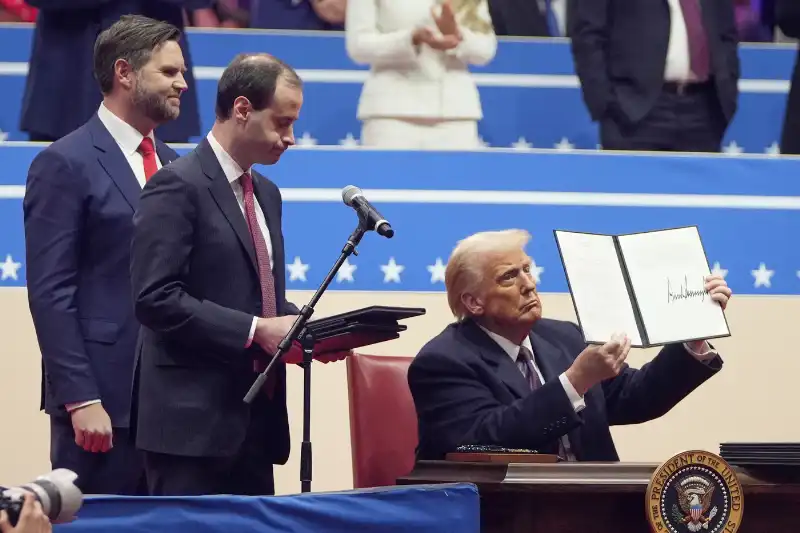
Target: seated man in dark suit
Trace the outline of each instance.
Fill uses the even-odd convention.
[[[586,346],[575,323],[542,318],[542,307],[530,269],[532,259],[523,251],[530,237],[524,230],[477,233],[459,243],[448,262],[445,280],[450,308],[458,320],[424,346],[409,368],[408,380],[419,419],[418,459],[439,459],[463,445],[487,445],[532,449],[580,461],[619,461],[609,426],[645,422],[661,416],[722,368],[722,361],[705,340],[665,346],[655,358],[637,371],[624,363],[631,343],[623,334],[602,346]],[[732,293],[723,279],[712,275],[705,285],[711,297],[724,308]]]

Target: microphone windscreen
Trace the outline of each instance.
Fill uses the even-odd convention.
[[[344,203],[349,206],[352,206],[352,200],[357,196],[362,195],[361,189],[353,185],[347,185],[342,191],[342,198]]]

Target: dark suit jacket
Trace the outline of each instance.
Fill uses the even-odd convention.
[[[139,14],[171,23],[183,30],[183,7],[191,8],[208,7],[212,2],[207,0],[27,0],[28,4],[40,10],[34,32],[33,41],[21,112],[21,130],[57,139],[74,130],[90,118],[101,102],[102,95],[93,74],[93,48],[97,36],[125,14]],[[192,62],[185,36],[180,41],[188,71],[184,76],[190,89],[181,98],[181,112],[179,118],[158,128],[156,136],[166,142],[185,142],[201,133],[196,86],[192,71]],[[53,90],[58,90],[58,98],[53,97]]]
[[[670,32],[670,15],[667,0],[569,0],[572,50],[577,74],[581,82],[583,98],[594,121],[609,117],[634,124],[649,112],[661,92]],[[727,121],[731,120],[737,108],[739,71],[738,44],[738,32],[735,22],[733,2],[729,0],[700,0],[711,56],[711,72],[722,112]]]
[[[131,269],[136,314],[142,325],[135,394],[138,410],[136,440],[138,448],[160,453],[197,457],[230,456],[238,451],[247,433],[252,409],[256,427],[263,431],[265,458],[277,464],[287,461],[289,453],[289,432],[286,406],[285,365],[279,362],[272,366],[279,383],[271,402],[264,393],[249,407],[242,400],[255,379],[253,359],[266,356],[255,344],[245,349],[253,317],[261,315],[262,307],[256,256],[246,222],[233,191],[208,141],[204,139],[195,150],[151,177],[143,191],[134,222]],[[267,221],[273,249],[274,275],[278,315],[295,314],[298,309],[285,301],[285,260],[281,226],[282,204],[279,189],[270,181],[254,172],[254,191]]]
[[[698,361],[680,345],[667,346],[650,362],[638,370],[627,367],[617,377],[592,387],[584,397],[586,408],[576,413],[558,377],[570,366],[585,347],[581,333],[574,323],[541,318],[532,328],[530,336],[536,361],[544,377],[544,385],[532,393],[518,368],[506,352],[471,320],[451,325],[424,346],[409,368],[408,381],[419,418],[418,459],[439,459],[459,446],[473,444],[535,449],[543,453],[557,453],[557,439],[567,433],[574,453],[580,461],[617,461],[618,457],[609,428],[613,425],[635,424],[655,419],[665,413],[721,368],[722,362],[718,356],[707,364]]]
[[[800,56],[795,63],[789,95],[787,100],[780,146],[783,154],[800,154]],[[783,33],[792,38],[800,38],[800,4],[795,0],[777,0],[776,7],[776,23]]]
[[[495,33],[499,36],[516,36],[549,37],[550,34],[546,18],[542,13],[536,0],[488,0],[489,11]]]
[[[67,416],[63,405],[100,398],[115,427],[128,427],[132,373],[138,327],[133,311],[129,277],[130,247],[134,211],[138,205],[141,188],[128,162],[113,137],[95,114],[85,125],[42,150],[34,159],[29,170],[23,204],[26,245],[26,262],[29,305],[44,362],[42,406],[48,414]],[[179,156],[158,140],[156,146],[159,158],[166,165]]]

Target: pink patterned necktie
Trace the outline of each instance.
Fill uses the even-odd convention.
[[[246,218],[255,249],[258,266],[262,299],[262,317],[268,318],[277,316],[274,279],[270,264],[270,257],[265,239],[258,224],[255,207],[255,200],[252,177],[247,171],[240,178],[243,190],[245,212]]]
[[[255,207],[255,198],[252,177],[248,171],[240,177],[243,193],[246,219],[255,249],[258,266],[262,300],[262,317],[267,318],[275,317],[277,313],[276,308],[276,300],[273,275],[270,265],[270,257],[264,236],[258,223]],[[277,369],[273,368],[268,375],[264,390],[269,398],[273,398],[276,387],[277,381],[276,375]],[[266,364],[256,359],[253,364],[253,372],[260,373],[265,370]]]
[[[687,32],[690,58],[690,67],[692,72],[699,82],[706,81],[709,77],[710,68],[709,64],[710,60],[706,32],[703,24],[700,0],[680,0],[680,4],[682,10]]]
[[[521,345],[517,358],[517,364],[523,374],[529,383],[531,390],[535,390],[541,387],[542,385],[537,373],[533,367],[533,360],[532,353],[525,347]]]

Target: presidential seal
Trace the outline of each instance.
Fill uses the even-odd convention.
[[[741,485],[736,474],[729,464],[719,456],[708,452],[695,450],[681,453],[664,462],[654,473],[648,486],[646,497],[646,512],[648,521],[654,533],[736,533],[740,526],[743,512],[743,497]]]

